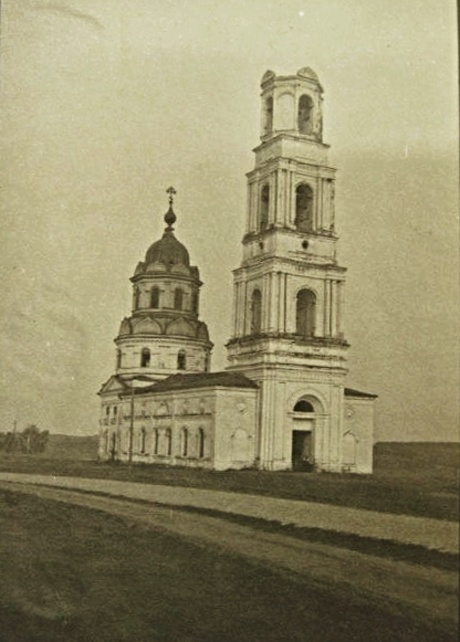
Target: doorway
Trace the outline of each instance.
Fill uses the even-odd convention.
[[[313,470],[313,448],[312,431],[306,431],[294,430],[292,434],[292,469],[295,471],[309,472]]]

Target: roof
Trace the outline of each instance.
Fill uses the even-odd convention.
[[[158,262],[165,264],[168,268],[177,264],[189,267],[190,265],[189,255],[187,250],[183,244],[178,241],[171,230],[167,229],[164,233],[162,238],[151,245],[146,254],[145,263],[148,264]]]
[[[379,396],[374,394],[356,390],[349,388],[345,388],[344,391],[345,397],[367,398],[376,398]]]
[[[238,388],[258,389],[257,384],[243,375],[238,373],[222,371],[223,372],[188,374],[178,374],[172,375],[164,380],[157,383],[150,387],[141,389],[146,392],[155,392],[190,389],[209,387]]]

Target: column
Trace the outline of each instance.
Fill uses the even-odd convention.
[[[242,300],[243,298],[243,305],[241,309],[242,314],[240,315],[242,320],[243,330],[241,334],[248,334],[247,322],[248,312],[248,284],[245,280],[242,288],[243,292]]]
[[[288,175],[287,197],[286,220],[286,224],[289,226],[294,224],[294,216],[295,192],[295,187],[293,177],[293,172],[289,170]]]
[[[276,201],[277,205],[276,222],[277,226],[281,226],[285,224],[285,172],[280,169],[277,172],[277,190]]]
[[[337,336],[337,308],[338,290],[337,285],[338,285],[336,281],[331,281],[331,325],[330,323],[331,331],[331,336]]]
[[[267,306],[268,315],[267,316],[267,323],[266,330],[269,332],[273,331],[273,326],[275,321],[273,305],[274,296],[275,296],[274,290],[273,277],[273,273],[271,272],[267,274],[267,289],[268,293]]]
[[[275,221],[276,213],[276,175],[273,171],[270,175],[268,183],[270,187],[270,200],[268,206],[268,226],[272,225]]]
[[[342,336],[344,331],[343,326],[344,300],[344,281],[338,282],[337,313],[337,332],[338,336]]]
[[[234,282],[233,290],[232,317],[232,325],[233,337],[238,336],[238,320],[239,316],[238,309],[239,311],[238,290],[238,283]]]
[[[314,227],[315,231],[319,231],[322,226],[322,204],[323,206],[322,199],[323,197],[322,182],[321,178],[317,178],[316,183],[315,206],[315,220]]]
[[[253,228],[252,214],[251,201],[251,186],[248,182],[247,189],[247,208],[246,229],[246,233],[249,233]]]
[[[331,288],[331,284],[329,280],[324,280],[324,292],[323,315],[323,333],[325,337],[330,336],[330,310]]]
[[[287,332],[287,277],[287,273],[281,276],[283,276],[283,324],[283,332]]]

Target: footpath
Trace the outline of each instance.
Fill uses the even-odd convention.
[[[237,493],[109,480],[14,473],[0,473],[0,481],[29,484],[43,485],[103,494],[155,503],[168,506],[188,506],[257,518],[301,527],[314,528],[415,545],[444,552],[459,553],[459,530],[457,522],[385,513],[320,503],[300,501]]]

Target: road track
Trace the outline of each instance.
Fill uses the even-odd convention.
[[[374,556],[343,548],[296,539],[283,534],[267,532],[223,519],[154,504],[149,505],[124,499],[79,492],[74,490],[33,485],[1,482],[0,487],[11,491],[36,495],[45,499],[50,499],[108,513],[136,522],[149,529],[165,531],[187,539],[202,547],[211,547],[221,552],[240,556],[298,580],[307,579],[322,587],[345,595],[350,594],[356,599],[388,609],[391,613],[409,613],[415,619],[429,621],[451,631],[458,620],[457,612],[458,600],[458,573]]]

